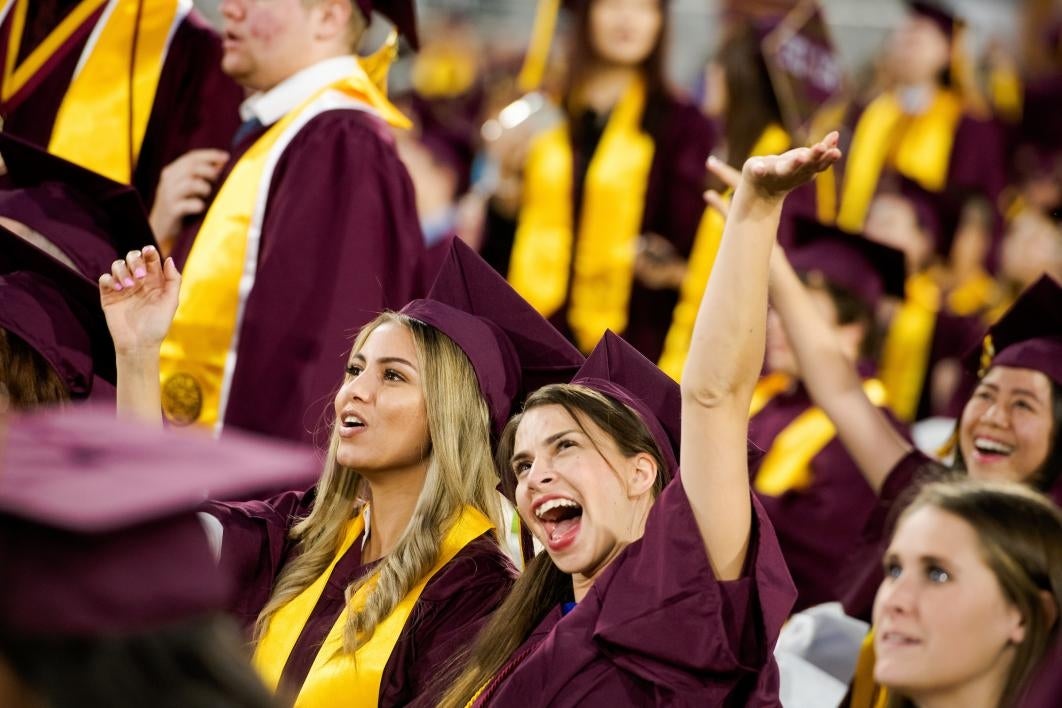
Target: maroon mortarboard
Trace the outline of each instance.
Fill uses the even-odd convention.
[[[472,363],[481,391],[489,407],[494,433],[499,433],[522,396],[546,384],[568,381],[583,363],[584,357],[480,257],[459,239],[455,239],[426,298],[413,301],[400,311],[404,314],[435,327],[451,338],[464,352]]]
[[[1042,372],[1057,385],[1062,386],[1062,285],[1049,276],[1045,275],[1025,290],[1001,318],[989,328],[980,345],[969,352],[965,359],[967,370],[982,376],[994,365],[1031,369]]]
[[[885,294],[903,298],[906,272],[904,255],[901,251],[870,240],[859,234],[852,234],[809,218],[795,218],[794,223],[794,246],[786,252],[794,269],[804,274],[817,274],[832,284],[846,290],[874,309]]]
[[[931,20],[949,39],[953,38],[956,29],[962,26],[963,22],[949,5],[935,0],[906,0],[907,7],[910,12]]]
[[[232,586],[217,568],[207,537],[195,511],[208,499],[244,499],[283,490],[307,488],[320,472],[312,450],[236,433],[219,442],[197,433],[144,426],[115,419],[113,411],[85,405],[12,418],[0,470],[0,625],[0,633],[11,635],[89,635],[142,631],[224,607]]]
[[[145,210],[135,189],[56,156],[6,133],[0,133],[0,149],[13,189],[0,192],[0,215],[22,223],[43,235],[70,259],[84,275],[93,279],[110,269],[111,262],[129,252],[155,243]]]
[[[680,385],[619,336],[607,330],[570,383],[584,386],[605,394],[635,410],[648,428],[662,453],[667,469],[663,471],[665,482],[670,481],[678,469],[678,455],[681,438],[681,390]]]
[[[419,40],[417,32],[417,26],[414,0],[355,0],[358,7],[370,21],[374,10],[383,15],[394,24],[399,34],[405,37],[414,50],[419,48]]]
[[[91,391],[94,374],[115,384],[115,352],[100,302],[97,284],[6,229],[0,227],[0,326],[19,337],[42,356],[60,377],[73,398],[86,397]]]

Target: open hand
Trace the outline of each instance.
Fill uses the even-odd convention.
[[[816,174],[827,169],[842,156],[837,146],[838,134],[835,130],[829,134],[820,142],[810,147],[803,147],[790,150],[778,156],[753,157],[745,162],[742,172],[742,181],[754,189],[761,198],[774,200],[781,199],[790,191],[812,180]]]
[[[168,331],[177,307],[181,279],[172,258],[167,258],[164,264],[157,249],[149,245],[141,251],[130,251],[126,258],[113,261],[111,272],[101,276],[99,280],[101,302],[117,354],[127,354],[140,351],[149,352],[157,350]]]

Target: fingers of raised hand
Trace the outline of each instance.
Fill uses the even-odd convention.
[[[709,190],[704,193],[704,198],[707,203],[718,211],[726,218],[729,212],[729,205],[725,199],[715,190]]]
[[[707,167],[710,172],[730,188],[735,188],[740,180],[741,173],[726,163],[713,156],[709,156],[707,163]]]

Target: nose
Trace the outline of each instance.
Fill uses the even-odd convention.
[[[555,478],[555,472],[547,458],[540,456],[534,460],[527,474],[527,483],[529,488],[538,490],[552,483]]]
[[[896,578],[886,578],[879,588],[878,603],[882,612],[887,615],[898,616],[906,616],[911,614],[914,608],[915,592],[911,578],[911,573],[907,572]]]
[[[347,402],[356,400],[363,402],[368,402],[372,400],[375,394],[375,386],[372,381],[372,377],[363,372],[361,375],[349,378],[341,387],[336,396],[335,405],[337,412],[341,411]]]
[[[1009,426],[1009,415],[1003,400],[994,400],[981,415],[980,421],[984,423],[993,425],[1001,428],[1005,428]]]
[[[236,21],[242,19],[245,13],[244,0],[222,0],[219,9],[222,16],[231,21]]]

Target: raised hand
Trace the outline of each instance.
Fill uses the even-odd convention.
[[[837,148],[838,134],[835,130],[829,134],[820,142],[810,147],[797,148],[776,156],[753,157],[745,162],[742,172],[742,181],[752,188],[759,197],[768,200],[781,200],[790,191],[812,180],[816,174],[828,168],[841,157],[841,151]]]
[[[178,303],[180,276],[171,257],[163,263],[157,248],[149,246],[140,251],[131,251],[124,260],[115,260],[111,272],[101,276],[99,282],[101,302],[118,356],[140,353],[156,353],[167,333]]]

